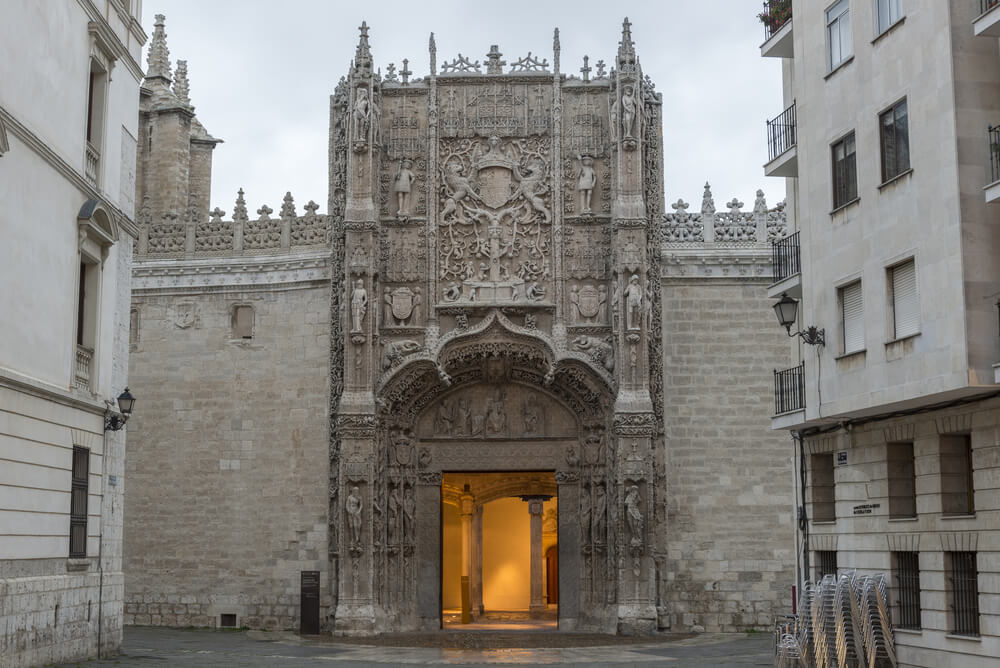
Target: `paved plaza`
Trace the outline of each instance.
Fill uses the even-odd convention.
[[[582,665],[590,667],[659,666],[712,668],[773,665],[772,639],[770,633],[714,634],[633,639],[577,634],[500,632],[416,634],[390,636],[380,639],[335,639],[328,637],[304,637],[285,632],[186,630],[145,627],[127,627],[125,633],[121,656],[77,664],[60,664],[61,668],[84,666],[223,668],[325,667],[330,668],[425,665],[468,666],[511,664],[531,666]]]

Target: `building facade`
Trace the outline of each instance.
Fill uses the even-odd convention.
[[[786,111],[768,123],[770,154],[765,173],[787,178],[789,218],[794,234],[775,245],[776,281],[768,291],[798,300],[799,364],[776,374],[774,428],[791,430],[799,443],[799,582],[834,572],[889,573],[897,655],[903,666],[993,666],[1000,651],[997,574],[1000,569],[1000,516],[997,364],[1000,360],[997,313],[1000,290],[996,125],[1000,119],[1000,7],[992,0],[933,3],[899,0],[819,2],[768,2],[763,57],[782,57]]]
[[[0,255],[0,272],[5,286],[0,344],[0,654],[4,666],[38,665],[115,652],[121,643],[123,606],[122,521],[125,432],[104,430],[109,406],[126,386],[132,249],[138,230],[134,221],[135,171],[140,52],[147,37],[140,24],[138,3],[118,0],[52,2],[44,5],[16,0],[5,4],[0,42],[0,197],[5,203],[0,222],[6,241]]]
[[[788,345],[772,337],[766,287],[771,281],[769,238],[782,234],[785,211],[758,198],[751,212],[735,199],[718,213],[707,185],[700,214],[680,200],[664,213],[660,96],[642,73],[627,20],[615,58],[578,78],[562,73],[557,30],[551,60],[528,56],[508,65],[495,45],[482,63],[461,58],[439,64],[432,36],[427,76],[414,78],[408,67],[376,70],[365,24],[350,70],[331,96],[328,214],[310,200],[301,215],[290,192],[278,212],[263,204],[252,218],[241,190],[230,220],[220,208],[208,213],[213,140],[192,115],[186,73],[169,69],[163,20],[157,17],[140,116],[140,236],[134,273],[133,390],[144,397],[144,411],[130,423],[136,445],[128,461],[126,620],[139,624],[316,628],[344,635],[441,628],[451,614],[468,620],[510,606],[536,616],[555,615],[560,629],[643,634],[667,628],[738,630],[766,626],[791,603],[791,465],[785,436],[767,431],[768,384],[759,370],[787,363]],[[501,580],[499,536],[523,545],[512,580]],[[740,318],[738,332],[714,326],[728,316]]]

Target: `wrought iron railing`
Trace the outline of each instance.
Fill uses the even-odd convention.
[[[801,272],[799,231],[783,238],[774,240],[772,244],[772,264],[775,283]]]
[[[990,178],[989,183],[1000,181],[1000,123],[996,126],[990,127],[988,131],[989,141],[990,165]],[[995,1],[1000,4],[1000,0]]]
[[[989,10],[999,5],[1000,5],[1000,0],[980,0],[981,9],[980,14],[984,14]]]
[[[80,388],[87,390],[91,390],[91,383],[93,356],[94,350],[78,344],[76,351],[74,381],[74,386]]]
[[[805,405],[804,394],[804,362],[797,366],[783,370],[774,370],[774,382],[775,414],[778,415],[789,412],[803,409]]]
[[[792,19],[792,4],[791,0],[768,0],[764,2],[764,12],[758,16],[765,28],[765,42],[769,39],[789,21]]]
[[[769,157],[769,162],[796,145],[796,105],[794,101],[793,104],[772,120],[767,121],[767,133]]]
[[[100,158],[100,153],[96,147],[88,141],[86,144],[85,175],[88,181],[92,184],[98,186],[98,178]]]

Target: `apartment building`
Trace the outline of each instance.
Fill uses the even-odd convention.
[[[0,412],[0,665],[11,667],[46,664],[114,653],[121,643],[124,586],[121,555],[125,433],[116,399],[125,393],[129,344],[131,255],[137,228],[134,222],[135,176],[141,49],[146,39],[138,0],[5,0],[0,16],[0,226],[4,239],[0,252]]]
[[[768,290],[787,324],[799,364],[775,371],[775,414],[771,426],[792,432],[798,456],[799,583],[836,571],[890,574],[896,646],[901,666],[995,666],[1000,648],[1000,274],[1000,0],[772,0],[764,5],[762,56],[783,58],[783,112],[767,123],[769,151],[765,174],[786,178],[791,235],[774,243],[775,282]]]

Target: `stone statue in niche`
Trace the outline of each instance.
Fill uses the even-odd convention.
[[[641,500],[639,487],[633,484],[628,487],[626,492],[625,503],[626,516],[630,537],[630,547],[641,547],[643,543],[643,528],[644,518],[641,509]]]
[[[574,284],[570,286],[569,299],[571,305],[570,312],[570,324],[574,325],[579,323],[580,318],[579,297],[579,287]]]
[[[387,508],[388,542],[393,545],[397,542],[400,529],[402,502],[399,491],[398,485],[393,485],[388,499]]]
[[[345,502],[345,508],[347,515],[348,525],[351,544],[353,548],[360,548],[361,544],[362,508],[362,502],[358,486],[352,486]]]
[[[408,159],[402,159],[400,163],[399,167],[394,177],[393,190],[396,194],[397,198],[397,210],[396,215],[402,217],[410,216],[410,196],[413,185],[416,180],[416,176],[412,170],[412,161]]]
[[[543,414],[541,406],[532,398],[523,402],[522,407],[523,430],[525,435],[541,435],[544,430],[543,423]]]
[[[368,301],[368,296],[362,279],[358,279],[355,284],[350,297],[352,321],[351,333],[361,333],[363,328],[363,322],[367,311]]]
[[[367,143],[371,116],[371,105],[367,88],[359,87],[356,92],[356,96],[353,113],[355,123],[354,128],[355,133],[354,140],[358,143]]]
[[[602,284],[598,289],[598,301],[599,305],[598,322],[602,324],[608,324],[607,307],[608,296],[607,291],[607,286]]]
[[[382,327],[392,327],[394,320],[392,312],[392,289],[388,286],[384,288],[383,295],[383,310]]]
[[[404,529],[404,534],[412,534],[415,530],[415,510],[416,504],[412,486],[407,486],[404,492],[403,507]]]
[[[621,117],[622,123],[623,139],[634,139],[633,135],[633,131],[636,109],[636,103],[634,93],[634,87],[631,85],[624,86],[621,98]]]
[[[507,426],[507,417],[504,406],[505,393],[502,387],[497,387],[488,402],[486,414],[486,433],[491,436],[502,435],[506,432]]]
[[[597,179],[594,167],[594,159],[588,155],[578,155],[577,158],[580,164],[578,173],[576,190],[580,193],[580,210],[581,214],[586,215],[592,214],[591,206],[593,191],[597,183]]]
[[[472,414],[469,400],[466,396],[458,399],[456,430],[456,435],[463,436],[472,434]]]
[[[600,544],[604,542],[603,538],[605,533],[606,510],[607,502],[605,487],[604,483],[599,483],[595,486],[594,517],[594,542]]]
[[[638,275],[633,274],[630,278],[624,293],[626,300],[626,327],[630,330],[636,330],[641,329],[642,320],[643,298],[643,292]]]
[[[455,417],[455,411],[451,400],[443,399],[439,404],[434,423],[437,436],[452,436],[453,432]]]

